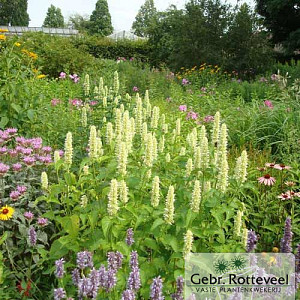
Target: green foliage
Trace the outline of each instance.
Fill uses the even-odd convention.
[[[80,32],[86,32],[88,28],[89,24],[89,16],[87,15],[74,14],[70,16],[68,22],[68,27],[71,27],[79,31]]]
[[[62,28],[64,27],[64,18],[63,16],[60,8],[56,7],[53,5],[51,5],[48,9],[43,25],[43,27]]]
[[[113,31],[113,25],[112,27],[111,17],[108,6],[107,0],[97,0],[95,9],[90,17],[89,32],[90,34],[94,34],[102,36],[106,36],[110,35]]]
[[[229,25],[228,31],[225,36],[225,51],[222,64],[227,70],[236,70],[240,71],[245,70],[253,70],[256,74],[265,71],[272,62],[272,49],[271,49],[267,38],[267,34],[261,31],[259,21],[256,15],[252,12],[247,4],[243,4],[238,9]]]
[[[121,57],[128,59],[132,57],[145,62],[149,61],[150,52],[151,50],[147,42],[142,40],[132,41],[126,39],[122,40],[115,41],[111,39],[85,36],[73,39],[72,41],[76,47],[81,46],[85,48],[90,54],[96,57],[115,60]]]
[[[6,126],[16,126],[23,124],[32,120],[35,112],[35,100],[32,91],[27,85],[28,81],[36,82],[36,77],[34,71],[36,60],[36,54],[24,49],[22,49],[20,44],[16,44],[16,39],[11,39],[4,42],[0,42],[1,46],[0,51],[0,128],[4,128]]]
[[[272,35],[272,40],[274,44],[282,44],[284,47],[284,55],[290,57],[295,55],[294,51],[299,50],[300,44],[300,12],[299,1],[295,0],[288,1],[272,0],[256,0],[256,7],[259,14],[264,17],[264,24],[269,30]]]
[[[85,46],[74,46],[71,39],[65,37],[53,36],[41,33],[34,33],[25,35],[24,40],[26,44],[29,48],[34,50],[39,56],[38,62],[40,67],[44,73],[52,77],[57,77],[60,72],[64,70],[73,73],[81,73],[84,69],[89,67],[93,65],[95,60],[92,56],[85,52]]]
[[[170,7],[166,12],[158,13],[156,18],[149,31],[149,42],[152,47],[152,55],[160,61],[164,62],[170,67],[177,70],[181,67],[192,67],[205,63],[214,65],[216,64],[228,70],[236,70],[240,72],[251,68],[256,70],[256,72],[261,72],[272,63],[272,50],[269,45],[264,33],[258,32],[259,24],[256,15],[252,13],[246,4],[235,10],[227,4],[223,4],[218,0],[199,0],[188,2],[184,10],[177,10],[175,6]]]
[[[8,25],[15,26],[28,26],[30,20],[27,12],[28,4],[28,0],[1,0],[0,3],[0,24],[10,26]]]
[[[132,28],[137,36],[146,37],[148,36],[148,31],[156,15],[157,11],[155,7],[154,2],[153,0],[146,0],[145,2],[140,8],[134,22],[133,21]]]

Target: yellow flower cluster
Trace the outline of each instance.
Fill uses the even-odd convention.
[[[31,58],[35,60],[39,57],[38,56],[36,53],[28,51],[29,50],[24,49],[20,50],[25,54]]]
[[[181,71],[176,74],[177,78],[180,79],[187,77],[190,75],[194,75],[197,73],[201,73],[205,71],[210,73],[212,74],[217,73],[220,71],[220,67],[218,65],[212,66],[213,65],[208,65],[205,63],[204,63],[199,66],[200,67],[196,66],[189,68],[181,67]]]

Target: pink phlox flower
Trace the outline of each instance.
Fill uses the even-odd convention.
[[[180,105],[179,108],[180,111],[185,112],[187,111],[187,105]]]

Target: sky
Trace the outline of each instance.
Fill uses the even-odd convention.
[[[95,7],[97,0],[28,0],[28,12],[31,20],[29,26],[34,27],[38,27],[42,26],[47,10],[50,6],[52,4],[57,7],[61,8],[64,18],[67,20],[69,16],[75,13],[78,13],[82,15],[90,15]],[[126,30],[130,30],[132,24],[139,9],[145,0],[108,0],[109,9],[112,17],[112,21],[115,31]],[[165,10],[171,4],[175,4],[179,8],[183,8],[185,3],[189,0],[154,0],[156,8],[160,11]],[[237,0],[227,0],[227,3],[236,4]],[[246,3],[252,4],[254,0],[245,0]]]

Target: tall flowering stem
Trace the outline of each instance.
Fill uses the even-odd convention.
[[[166,203],[164,215],[164,219],[166,223],[172,225],[174,222],[174,204],[175,200],[174,187],[171,185],[169,188],[168,193],[166,199]]]
[[[292,236],[293,236],[291,219],[292,218],[288,217],[285,222],[284,234],[280,244],[280,251],[283,253],[291,253],[292,251]]]

